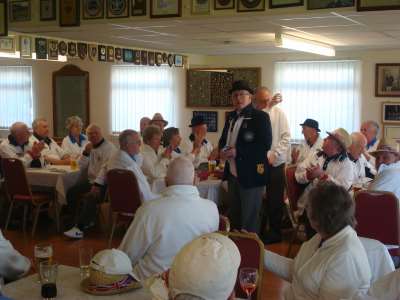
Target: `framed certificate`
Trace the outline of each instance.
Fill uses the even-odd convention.
[[[153,18],[176,17],[180,17],[181,15],[181,0],[150,0],[151,5],[150,6],[150,17]]]

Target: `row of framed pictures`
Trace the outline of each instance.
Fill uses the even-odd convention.
[[[58,55],[67,56],[71,58],[78,57],[83,60],[87,57],[92,61],[109,62],[118,62],[133,63],[138,65],[159,66],[167,63],[169,66],[184,67],[184,58],[182,55],[133,49],[122,48],[107,45],[85,44],[87,43],[69,41],[69,42],[43,38],[39,37],[33,38],[30,36],[19,36],[20,54],[22,58],[32,58],[33,48],[35,45],[36,59],[58,60]],[[5,52],[15,52],[16,48],[16,39],[11,37],[0,38],[0,51]]]

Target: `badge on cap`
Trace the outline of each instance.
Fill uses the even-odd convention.
[[[262,164],[257,164],[257,173],[261,175],[264,174],[265,170],[264,169],[264,164],[260,163]]]

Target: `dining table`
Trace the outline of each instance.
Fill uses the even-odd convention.
[[[63,265],[59,265],[56,286],[57,284],[57,300],[92,300],[96,299],[107,300],[126,300],[130,299],[141,300],[151,300],[152,298],[150,291],[146,287],[132,290],[128,292],[114,295],[97,296],[85,293],[80,286],[81,281],[80,268]],[[14,300],[42,300],[41,293],[41,284],[37,281],[38,277],[36,273],[5,285],[2,290],[3,295]]]

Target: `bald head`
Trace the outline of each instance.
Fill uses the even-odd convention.
[[[194,167],[192,162],[187,159],[182,157],[178,157],[171,162],[169,166],[167,171],[166,180],[167,186],[178,185],[193,185],[194,181]]]
[[[271,98],[271,94],[270,90],[266,87],[260,87],[256,89],[256,90],[254,98],[254,103],[257,109],[263,109],[267,107],[269,102]]]
[[[18,145],[22,145],[28,142],[30,134],[28,128],[28,127],[25,123],[21,122],[15,122],[10,128],[10,132],[11,136],[13,136],[16,141]]]
[[[367,144],[367,140],[365,136],[360,132],[354,132],[351,134],[352,142],[352,143],[348,149],[348,151],[354,159],[359,159],[365,148]]]

